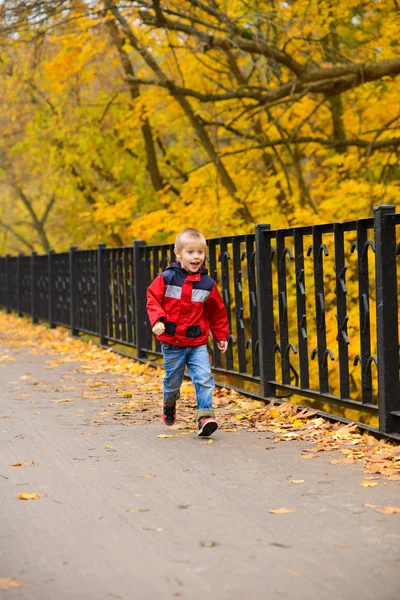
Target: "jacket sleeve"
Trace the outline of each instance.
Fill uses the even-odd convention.
[[[212,290],[207,302],[206,311],[206,315],[210,323],[210,327],[213,338],[217,341],[226,341],[230,334],[229,325],[227,312],[224,304],[216,284],[214,283]]]
[[[152,328],[158,320],[167,321],[167,316],[162,306],[166,287],[162,276],[160,273],[148,288],[147,291],[147,306],[146,306],[151,326]]]

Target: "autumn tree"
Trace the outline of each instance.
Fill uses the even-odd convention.
[[[20,89],[23,97],[30,95],[32,102],[11,104],[3,94],[5,126],[22,120],[24,129],[1,143],[8,165],[15,161],[32,174],[31,190],[39,189],[43,174],[39,164],[45,164],[47,199],[41,198],[41,216],[53,196],[57,199],[51,213],[64,216],[65,234],[60,236],[50,217],[47,225],[52,245],[64,246],[67,241],[93,245],[101,238],[112,244],[129,243],[132,237],[166,241],[186,223],[201,227],[208,236],[252,231],[255,222],[266,221],[276,226],[344,219],[370,215],[372,206],[383,201],[393,204],[398,198],[400,126],[399,95],[399,5],[393,0],[360,1],[300,0],[287,3],[239,0],[225,3],[208,0],[87,1],[79,0],[11,0],[1,7],[1,79],[9,89]],[[5,224],[20,236],[22,224],[13,217]],[[10,187],[4,170],[3,184]],[[10,61],[19,68],[10,72]]]

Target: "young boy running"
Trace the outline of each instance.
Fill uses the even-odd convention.
[[[177,260],[153,281],[147,291],[147,309],[153,332],[161,343],[165,369],[164,390],[163,420],[166,425],[174,425],[176,418],[176,403],[178,399],[186,365],[196,390],[197,406],[198,436],[210,436],[218,427],[212,406],[212,396],[214,385],[207,348],[207,343],[210,329],[221,353],[227,352],[229,329],[227,312],[215,282],[207,273],[207,269],[203,266],[206,252],[206,241],[202,233],[196,229],[188,228],[178,233],[174,249]]]

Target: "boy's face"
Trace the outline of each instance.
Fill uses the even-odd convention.
[[[191,273],[197,273],[204,262],[206,250],[203,239],[189,236],[184,236],[181,241],[183,247],[179,250],[175,248],[175,254],[182,267]]]

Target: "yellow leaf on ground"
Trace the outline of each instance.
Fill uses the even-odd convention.
[[[21,492],[18,496],[19,499],[26,500],[41,499],[39,498],[44,494],[36,493]]]
[[[29,583],[19,579],[12,577],[8,578],[0,578],[0,590],[3,589],[19,588],[25,585],[29,585]]]
[[[365,505],[364,503],[364,507],[367,508],[377,508],[377,505],[373,504],[366,503]]]
[[[378,483],[373,481],[366,481],[368,480],[361,482],[360,486],[365,487],[374,487],[378,485]]]
[[[146,474],[145,473],[144,478],[153,478],[156,476],[153,474]]]
[[[0,362],[12,362],[16,361],[16,359],[15,357],[11,357],[7,355],[0,357]]]
[[[33,461],[29,462],[20,462],[14,463],[10,466],[16,467],[27,466],[38,466],[36,465],[38,464]]]
[[[387,507],[377,508],[376,511],[382,514],[400,514],[400,507],[395,507],[389,506]]]
[[[209,439],[209,440],[200,441],[201,444],[209,444],[214,443],[214,440],[213,439]]]
[[[190,384],[186,383],[188,384],[183,384],[181,388],[181,392],[184,394],[192,393],[194,390],[194,388],[192,384]]]
[[[161,434],[156,436],[158,437],[156,438],[171,438],[175,437],[175,435],[169,434]]]
[[[52,400],[52,402],[57,403],[65,403],[72,402],[72,400],[70,399],[56,399]]]
[[[278,508],[280,509],[268,509],[269,513],[274,514],[280,515],[283,514],[288,514],[295,513],[296,511],[296,509],[283,508]]]
[[[293,426],[296,428],[300,428],[302,427],[304,423],[301,420],[297,419],[293,422]]]
[[[223,430],[226,432],[236,432],[237,430],[237,428],[228,428]]]
[[[112,445],[108,445],[104,448],[109,449],[113,449]]]
[[[201,542],[201,546],[208,548],[210,547],[214,547],[218,545],[216,542],[212,541],[207,541],[205,542]]]
[[[276,418],[280,416],[280,411],[276,408],[271,408],[269,412],[269,415],[274,418]]]
[[[306,481],[302,479],[300,480],[296,480],[292,479],[288,481],[295,484],[300,484],[305,482]]]

